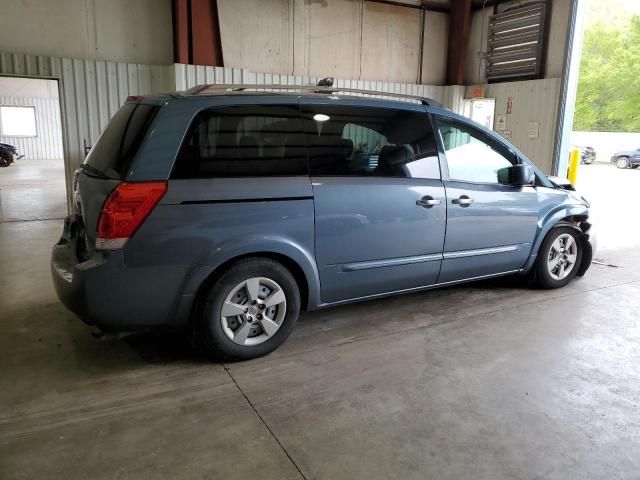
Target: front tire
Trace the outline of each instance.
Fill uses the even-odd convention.
[[[258,357],[273,351],[286,340],[294,328],[298,318],[300,309],[300,292],[293,275],[281,264],[271,259],[255,257],[241,260],[231,266],[211,287],[205,300],[199,324],[200,338],[207,351],[218,358],[232,360],[244,360]]]
[[[627,157],[620,157],[616,160],[616,164],[617,168],[621,169],[625,169],[629,167],[629,158]]]
[[[558,227],[549,232],[543,242],[538,253],[538,259],[536,265],[536,282],[541,288],[550,289],[561,288],[568,284],[575,276],[579,269],[582,258],[583,251],[581,234],[573,228],[569,227]]]

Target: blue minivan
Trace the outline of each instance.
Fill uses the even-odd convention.
[[[491,131],[424,98],[324,87],[207,85],[181,93],[129,98],[107,126],[74,178],[73,213],[65,219],[63,235],[53,249],[51,266],[55,288],[62,302],[86,322],[107,331],[127,331],[159,327],[193,328],[200,343],[223,358],[246,359],[266,354],[284,342],[296,324],[300,310],[312,310],[355,301],[505,275],[526,274],[542,288],[559,288],[588,271],[595,248],[587,202],[568,185],[548,178],[516,148]]]

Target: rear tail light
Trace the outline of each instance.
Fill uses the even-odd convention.
[[[122,182],[116,187],[107,198],[102,209],[98,222],[96,238],[96,250],[112,250],[122,248],[126,242],[138,229],[167,191],[167,182]]]

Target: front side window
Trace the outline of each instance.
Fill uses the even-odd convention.
[[[303,109],[304,131],[307,144],[310,170],[312,175],[321,176],[375,176],[440,179],[440,170],[435,137],[426,113],[417,111],[358,106],[307,105]]]
[[[498,152],[499,147],[488,142],[482,134],[463,124],[437,117],[437,124],[446,154],[450,180],[478,183],[498,183],[498,170],[512,166],[515,162],[515,156],[512,163],[505,154]]]
[[[308,171],[306,161],[304,140],[301,129],[300,115],[297,106],[256,105],[252,106],[234,106],[213,108],[200,112],[192,123],[178,155],[172,178],[196,178],[307,175]]]

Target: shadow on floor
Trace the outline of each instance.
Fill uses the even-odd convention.
[[[378,310],[383,316],[386,309],[392,311],[396,302],[420,304],[448,296],[464,297],[466,292],[488,290],[495,292],[507,290],[533,290],[525,277],[501,277],[467,284],[405,294],[340,306],[309,313],[302,313],[298,329],[316,329],[326,327],[327,323],[341,323],[344,316],[348,317],[349,321],[367,316],[371,310]],[[142,361],[151,364],[182,363],[204,364],[213,362],[222,364],[222,360],[207,353],[196,342],[191,331],[169,330],[159,330],[115,335],[93,336],[100,341],[120,341],[127,345]],[[85,339],[90,343],[90,337],[86,334]],[[303,337],[305,332],[300,332]]]

